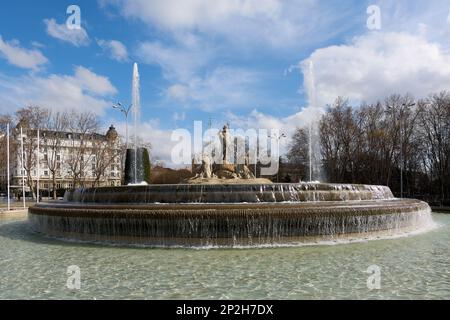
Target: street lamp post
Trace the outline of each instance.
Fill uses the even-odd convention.
[[[38,128],[37,133],[37,148],[36,153],[37,153],[36,157],[37,169],[37,177],[36,184],[37,194],[37,198],[36,200],[38,204],[40,201],[40,131]]]
[[[277,142],[277,155],[278,159],[277,160],[279,164],[280,154],[280,140],[287,137],[286,134],[282,133],[281,135],[273,135],[275,136],[269,135],[270,140],[271,139],[275,139]],[[279,181],[279,173],[280,169],[278,166],[277,177],[277,184]]]
[[[8,211],[10,211],[10,206],[11,202],[10,197],[10,125],[8,122],[7,127],[7,203]]]
[[[256,143],[255,152],[255,156],[254,173],[256,179],[257,177],[257,167],[259,151],[259,136],[257,136]]]
[[[126,149],[128,149],[128,116],[132,106],[131,104],[128,108],[126,108],[119,102],[111,107],[118,110],[124,114],[126,119]]]
[[[23,130],[21,125],[20,130],[21,148],[21,166],[22,184],[22,188],[23,206],[24,211],[26,208],[25,189],[25,176],[24,157],[24,143],[23,138],[24,140],[23,134]]]
[[[312,175],[313,177],[313,172],[312,159],[313,155],[312,144],[312,125],[310,122],[309,127],[309,149],[308,153],[309,159],[309,181],[312,182],[313,180]]]

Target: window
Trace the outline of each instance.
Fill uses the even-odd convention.
[[[113,181],[111,181],[111,186],[115,186],[115,182]]]
[[[48,171],[44,171],[44,176],[48,176]]]
[[[61,160],[61,156],[59,155],[57,155],[56,158],[57,161],[60,161]]]
[[[111,172],[110,176],[113,177],[115,177],[115,172]]]

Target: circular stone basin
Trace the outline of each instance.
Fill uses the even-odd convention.
[[[396,235],[421,229],[432,224],[430,207],[424,202],[411,199],[395,199],[389,188],[380,186],[299,183],[295,184],[248,185],[156,185],[82,189],[66,192],[65,202],[40,204],[29,209],[29,220],[33,229],[48,236],[88,241],[98,241],[123,244],[158,246],[251,246],[280,245],[344,239],[362,239]]]

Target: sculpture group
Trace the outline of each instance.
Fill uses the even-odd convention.
[[[189,183],[241,183],[246,184],[258,181],[258,182],[271,183],[269,179],[256,179],[255,175],[249,168],[249,159],[248,155],[245,155],[244,164],[239,164],[229,163],[228,159],[229,155],[230,147],[233,146],[229,132],[229,128],[226,124],[219,133],[219,136],[221,144],[222,155],[222,159],[221,163],[217,163],[211,160],[211,156],[205,153],[202,154],[201,165],[196,169],[194,177],[184,182]]]

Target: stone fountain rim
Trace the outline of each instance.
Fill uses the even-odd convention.
[[[362,215],[390,214],[415,212],[429,209],[428,204],[422,201],[413,199],[393,199],[389,200],[363,200],[343,202],[324,201],[312,202],[259,203],[237,203],[233,204],[221,203],[204,204],[206,203],[192,204],[126,204],[122,205],[67,203],[40,204],[30,208],[28,213],[37,215],[58,216],[70,218],[83,217],[99,218],[106,217],[130,217],[142,218],[142,216],[164,218],[170,215],[200,216],[204,215],[213,216],[220,218],[247,215],[269,215],[273,217],[292,215],[308,215],[312,214],[325,215],[339,215],[348,214],[357,216]]]

